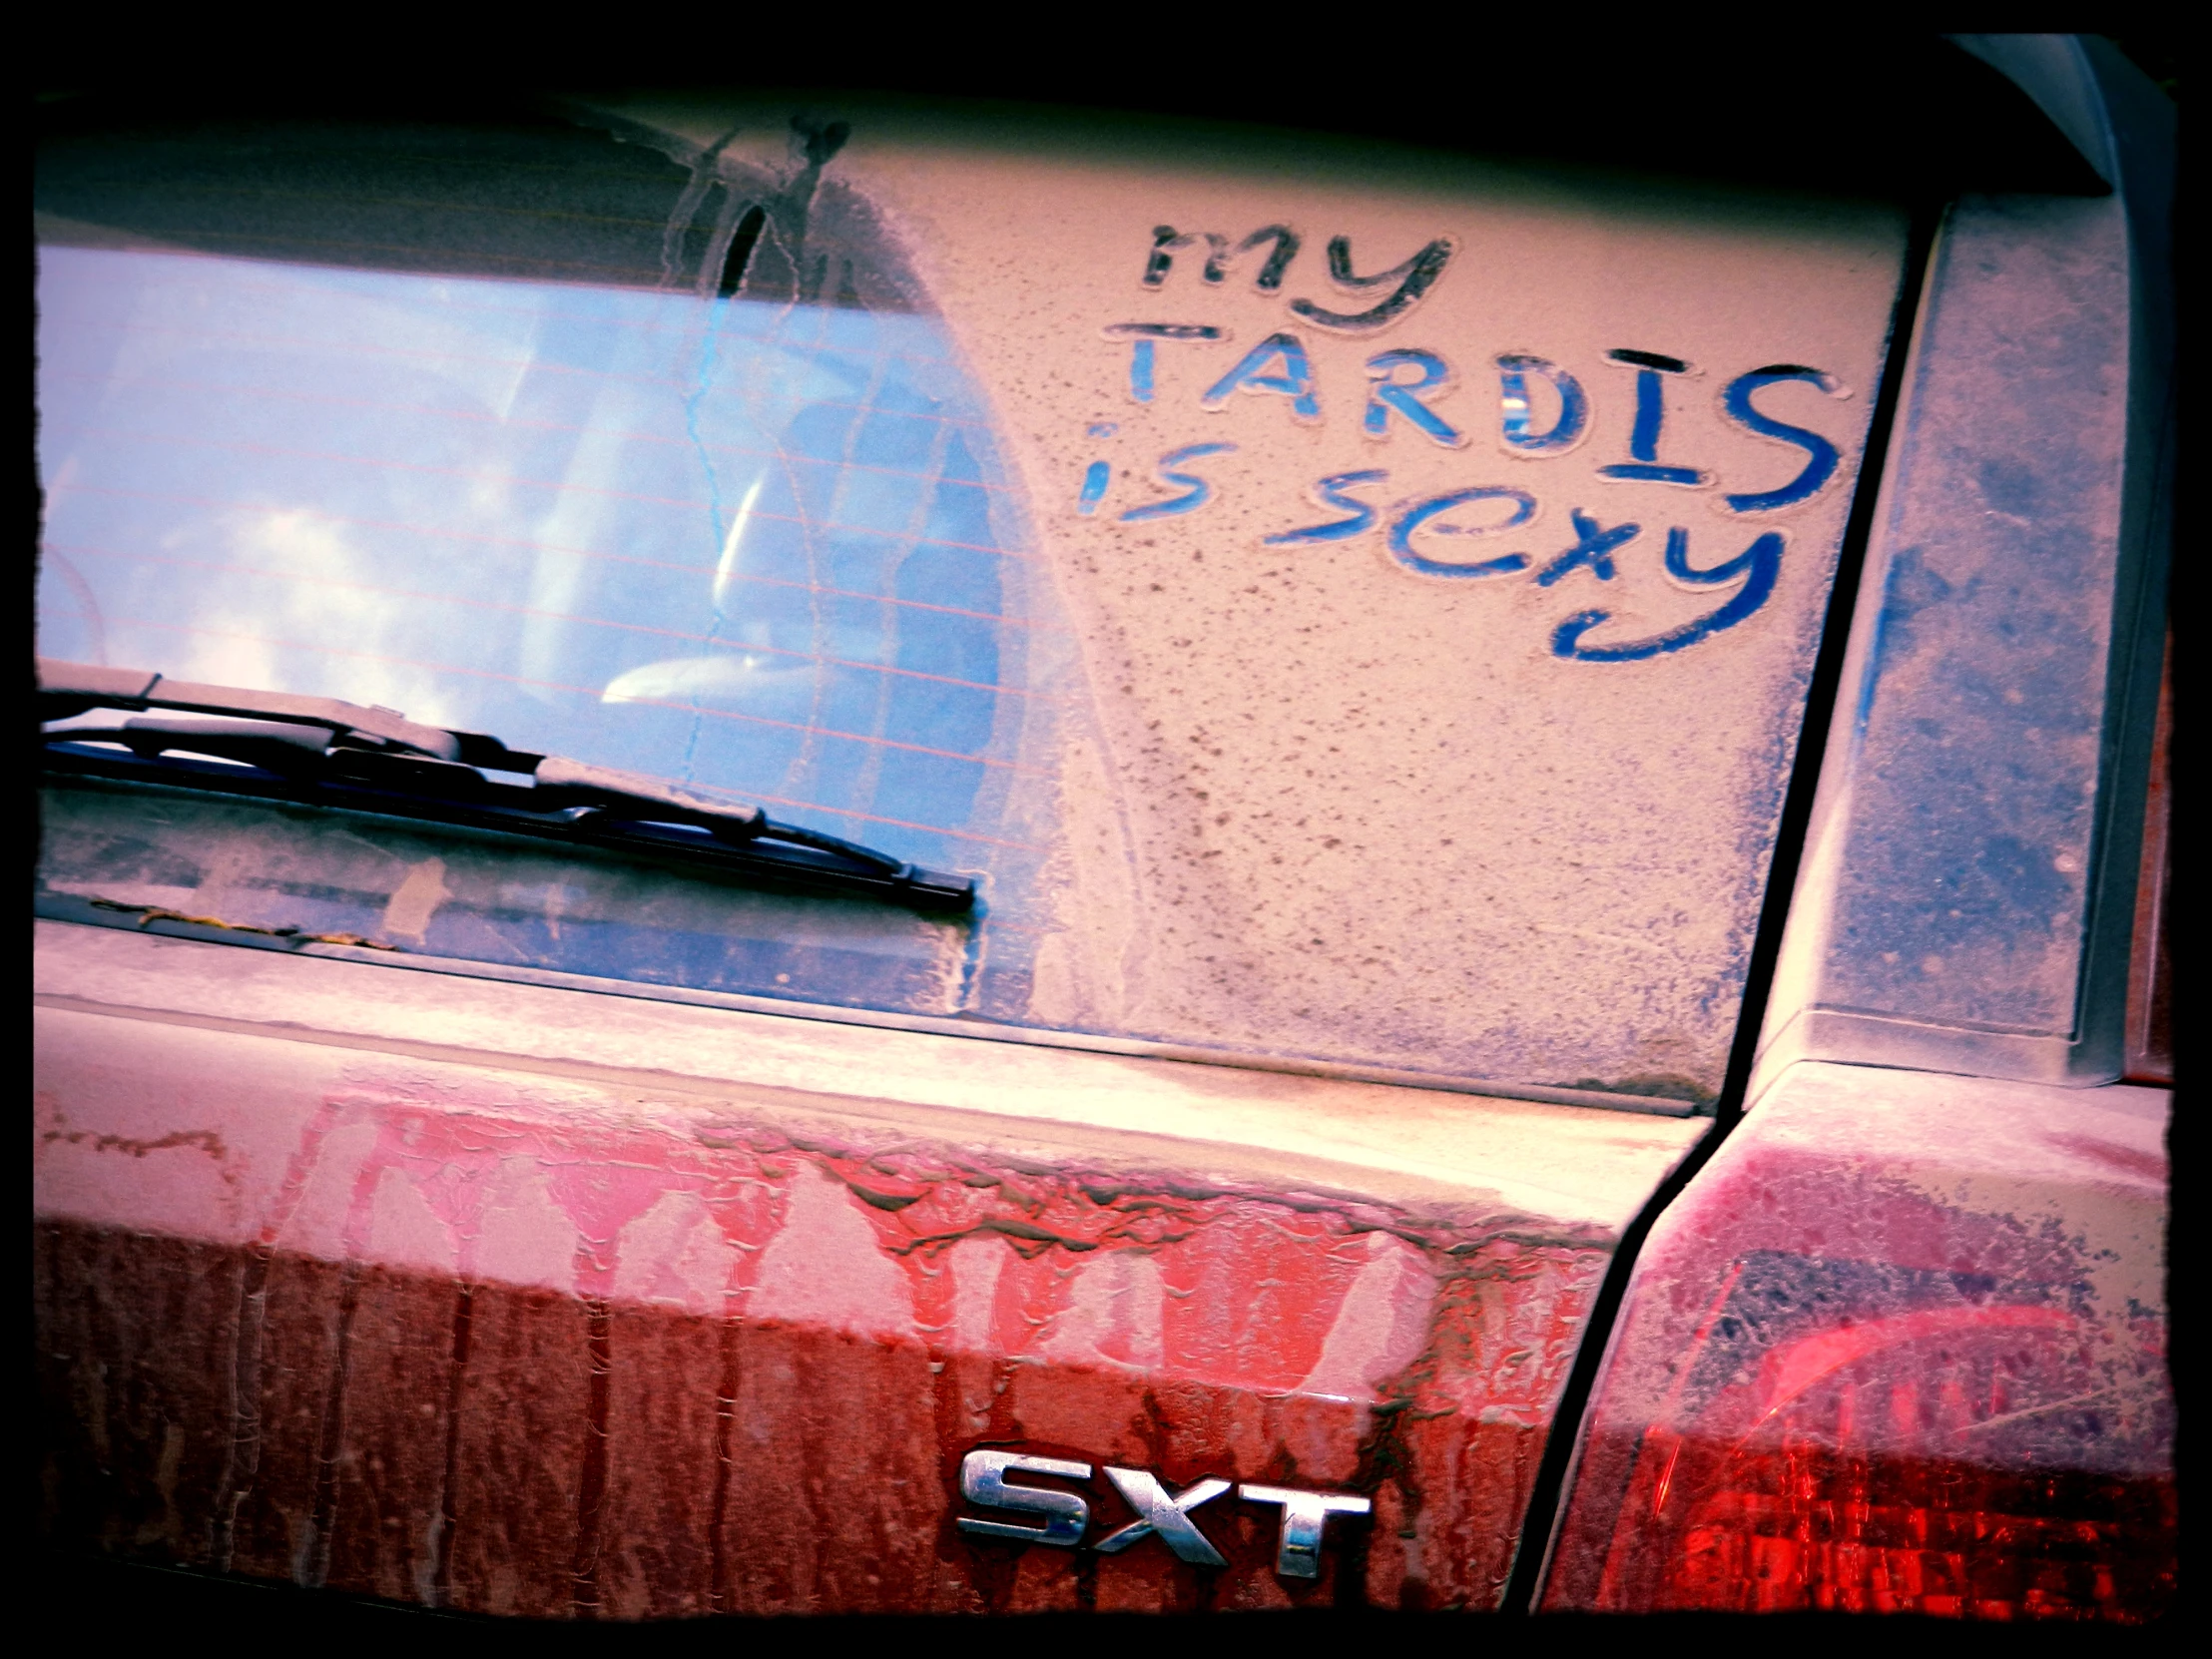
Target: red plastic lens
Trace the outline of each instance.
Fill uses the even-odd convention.
[[[2079,1474],[2022,1475],[1956,1460],[1914,1461],[1856,1456],[1789,1440],[1758,1453],[1654,1434],[1643,1449],[1672,1477],[1677,1512],[1655,1551],[1641,1538],[1609,1559],[1600,1604],[1658,1609],[1907,1612],[1986,1618],[2051,1616],[2133,1621],[2155,1616],[2173,1596],[2173,1483]]]
[[[2171,1419],[2155,1326],[2118,1336],[2056,1302],[1958,1301],[1858,1318],[1875,1291],[1891,1306],[1934,1295],[1934,1278],[1772,1258],[1737,1268],[1701,1328],[1662,1420],[1638,1436],[1594,1432],[1583,1453],[1583,1478],[1621,1492],[1601,1564],[1588,1605],[1615,1610],[1913,1612],[1973,1618],[2058,1617],[2133,1622],[2156,1617],[2173,1598],[2177,1493],[2158,1449],[2170,1441]],[[1811,1325],[1806,1298],[1762,1332],[1757,1323],[1781,1286],[1852,1277]]]

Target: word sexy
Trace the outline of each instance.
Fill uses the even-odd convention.
[[[1010,1483],[1008,1474],[1042,1475],[1070,1480],[1089,1480],[1094,1472],[1087,1462],[977,1449],[963,1457],[960,1474],[961,1495],[973,1505],[1040,1517],[1035,1524],[960,1516],[957,1529],[971,1535],[1074,1548],[1081,1544],[1091,1515],[1083,1495],[1063,1488]],[[1175,1494],[1149,1471],[1106,1465],[1101,1472],[1138,1517],[1090,1546],[1101,1553],[1117,1553],[1153,1536],[1186,1562],[1218,1568],[1229,1564],[1192,1518],[1192,1512],[1231,1491],[1231,1481],[1208,1477]],[[1275,1571],[1285,1577],[1317,1579],[1324,1532],[1331,1515],[1356,1516],[1371,1512],[1370,1499],[1354,1494],[1321,1492],[1241,1482],[1235,1492],[1245,1502],[1277,1507],[1281,1514]]]
[[[1701,569],[1689,563],[1689,531],[1677,525],[1666,532],[1661,567],[1675,584],[1691,589],[1719,586],[1742,578],[1742,587],[1715,610],[1666,632],[1639,640],[1591,644],[1582,637],[1612,616],[1599,608],[1577,612],[1557,625],[1550,641],[1554,656],[1597,663],[1638,661],[1683,650],[1752,617],[1775,591],[1787,538],[1779,530],[1762,533],[1738,556]],[[1529,554],[1517,551],[1482,560],[1454,562],[1428,558],[1411,545],[1416,530],[1461,537],[1489,536],[1528,524],[1537,514],[1537,499],[1527,491],[1505,486],[1476,486],[1439,493],[1391,508],[1383,545],[1395,563],[1414,574],[1452,580],[1480,579],[1524,571],[1535,562]],[[1579,569],[1606,583],[1616,579],[1615,552],[1643,534],[1640,522],[1605,525],[1579,508],[1569,513],[1574,540],[1535,569],[1533,581],[1548,588]],[[1346,518],[1264,537],[1265,546],[1292,546],[1338,540],[1364,534],[1379,523],[1379,511],[1348,492],[1386,481],[1386,471],[1372,469],[1329,475],[1313,487],[1322,504],[1347,510]],[[1172,452],[1162,460],[1162,477],[1199,493],[1209,489],[1202,479],[1170,468],[1234,446],[1201,444]],[[1510,508],[1498,523],[1470,526],[1435,522],[1449,512],[1494,501]],[[1122,517],[1159,516],[1141,508]],[[1157,507],[1173,510],[1183,496]]]
[[[1575,541],[1542,559],[1523,551],[1463,560],[1433,558],[1415,547],[1413,537],[1494,537],[1518,530],[1537,517],[1538,501],[1527,489],[1485,483],[1382,507],[1358,496],[1387,482],[1386,469],[1363,468],[1324,476],[1309,487],[1315,502],[1344,516],[1266,535],[1266,547],[1296,547],[1344,541],[1380,530],[1391,560],[1416,575],[1464,582],[1529,571],[1544,588],[1579,570],[1604,583],[1615,579],[1614,553],[1643,534],[1638,523],[1605,524],[1581,507],[1569,513]],[[1754,615],[1775,590],[1786,540],[1778,530],[1757,536],[1741,554],[1703,568],[1690,565],[1688,531],[1678,527],[1666,532],[1662,565],[1672,582],[1691,589],[1742,583],[1727,601],[1700,619],[1644,640],[1591,644],[1583,637],[1611,616],[1605,610],[1582,610],[1558,624],[1550,641],[1554,655],[1580,661],[1630,662],[1685,649]],[[1804,382],[1831,396],[1849,395],[1832,374],[1805,364],[1778,362],[1737,375],[1721,392],[1724,416],[1753,434],[1803,453],[1798,474],[1776,488],[1724,493],[1723,506],[1739,516],[1772,513],[1810,500],[1837,476],[1842,455],[1829,438],[1760,410],[1754,397],[1779,382]],[[1508,453],[1537,460],[1574,449],[1590,431],[1591,398],[1574,374],[1536,354],[1509,351],[1493,358],[1499,389],[1498,441]],[[1432,406],[1458,379],[1451,365],[1435,350],[1404,348],[1379,352],[1366,359],[1361,431],[1381,442],[1402,427],[1447,450],[1465,448],[1471,437]],[[1389,292],[1364,310],[1336,311],[1302,298],[1289,301],[1292,313],[1314,327],[1341,334],[1368,333],[1400,319],[1434,286],[1456,251],[1450,238],[1438,238],[1395,267],[1367,277],[1356,274],[1348,238],[1329,243],[1329,279],[1347,293]],[[1607,352],[1609,361],[1634,373],[1635,410],[1625,458],[1597,468],[1600,479],[1700,489],[1714,482],[1710,471],[1661,457],[1669,381],[1696,373],[1686,359],[1624,346]],[[1293,420],[1311,425],[1322,419],[1322,400],[1310,352],[1300,333],[1288,328],[1270,334],[1212,378],[1197,402],[1217,412],[1239,395],[1282,398]],[[1277,292],[1301,244],[1295,232],[1281,225],[1262,228],[1233,247],[1227,237],[1157,227],[1142,281],[1155,289],[1165,283],[1178,250],[1208,246],[1200,281],[1218,286],[1235,259],[1268,247],[1253,283],[1261,292]],[[1143,404],[1157,398],[1159,347],[1228,345],[1229,329],[1203,323],[1119,322],[1104,326],[1105,337],[1129,346],[1129,396]],[[1238,448],[1217,440],[1183,445],[1159,457],[1158,479],[1180,493],[1130,506],[1116,515],[1124,523],[1197,513],[1214,499],[1213,486],[1193,464]],[[1111,463],[1095,459],[1086,469],[1076,508],[1087,517],[1100,511],[1113,479]],[[1557,410],[1539,430],[1532,391],[1535,381],[1548,387]],[[1100,424],[1089,435],[1109,437],[1116,428]]]

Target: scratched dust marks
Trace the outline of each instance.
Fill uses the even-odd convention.
[[[952,330],[991,392],[1081,639],[1100,750],[1069,743],[1060,768],[1067,848],[1028,1017],[1506,1078],[1711,1093],[1721,1073],[1809,671],[1883,357],[1904,248],[1902,216],[1863,205],[1732,199],[1372,154],[1240,155],[1235,139],[1152,142],[1140,163],[1100,162],[1107,145],[948,143],[858,123],[845,166],[905,226]]]

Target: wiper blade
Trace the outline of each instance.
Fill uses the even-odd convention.
[[[878,898],[933,912],[963,913],[975,903],[974,878],[929,870],[836,836],[773,820],[758,806],[716,799],[655,778],[509,748],[496,737],[421,725],[391,710],[332,700],[169,680],[155,674],[39,659],[39,696],[46,767],[508,830],[573,844],[612,848],[716,868],[780,886]],[[98,710],[134,715],[115,724],[66,724]],[[501,781],[485,774],[528,775],[529,785]],[[145,713],[174,710],[199,719]]]

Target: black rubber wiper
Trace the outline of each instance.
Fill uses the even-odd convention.
[[[358,810],[522,833],[576,845],[612,848],[712,867],[776,886],[877,898],[925,911],[962,914],[975,903],[974,879],[925,869],[839,837],[774,821],[756,806],[720,801],[653,778],[508,748],[494,737],[415,724],[394,711],[333,700],[168,680],[156,674],[39,659],[39,709],[48,769]],[[98,711],[130,715],[114,724],[64,724]],[[531,783],[505,782],[485,774],[528,775]],[[146,713],[175,710],[194,719]]]

